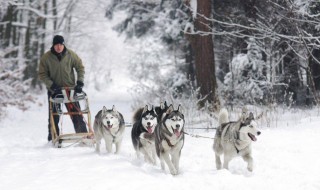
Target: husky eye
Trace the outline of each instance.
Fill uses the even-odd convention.
[[[251,125],[248,126],[251,128],[253,128],[253,126]]]
[[[155,117],[151,117],[150,120],[153,120],[154,118]]]

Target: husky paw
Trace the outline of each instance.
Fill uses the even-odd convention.
[[[161,162],[161,168],[164,172],[165,169],[165,166],[163,162]]]
[[[253,166],[252,162],[249,162],[247,166],[248,171],[252,172],[253,170]]]
[[[178,171],[176,169],[172,169],[171,171],[170,169],[170,173],[173,175],[178,175]]]
[[[113,153],[112,150],[106,149],[106,151],[108,154],[112,154]]]

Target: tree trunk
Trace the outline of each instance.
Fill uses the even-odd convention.
[[[317,59],[320,57],[320,51],[319,49],[315,49],[311,52],[312,56],[309,57],[308,61],[307,80],[308,88],[307,100],[306,104],[309,105],[311,105],[313,101],[318,105],[319,105],[319,98],[317,92],[318,91],[320,90],[320,65],[318,60],[314,60]],[[311,95],[312,93],[312,97]]]
[[[6,15],[4,17],[3,21],[7,21],[8,22],[4,28],[3,34],[3,47],[8,47],[11,43],[12,45],[12,24],[14,16],[15,9],[14,6],[9,6]],[[10,56],[7,53],[6,57]]]
[[[293,103],[297,104],[301,104],[301,102],[297,100],[301,98],[302,97],[298,97],[299,91],[301,91],[303,87],[299,84],[301,83],[299,75],[299,70],[298,59],[296,55],[291,49],[283,59],[284,71],[284,83],[287,84],[286,91],[287,98],[286,96],[287,105],[291,105]]]
[[[217,86],[215,72],[215,66],[212,33],[211,29],[212,23],[208,20],[211,16],[211,0],[197,0],[197,15],[194,21],[195,32],[199,32],[203,34],[196,34],[188,35],[188,38],[191,43],[194,55],[195,62],[196,78],[197,86],[200,90],[200,102],[199,106],[203,107],[206,101],[212,105],[214,110],[218,109],[219,102],[217,97],[216,99],[216,90]]]
[[[56,32],[57,28],[57,19],[58,21],[57,16],[57,5],[56,0],[52,0],[52,5],[53,13],[52,13],[54,18],[53,23],[53,31]]]
[[[309,58],[309,66],[311,70],[312,76],[314,83],[314,87],[316,90],[320,90],[320,65],[316,60],[315,61],[313,57],[318,58],[320,57],[320,50],[318,49],[314,49],[312,52],[312,54],[313,56]]]

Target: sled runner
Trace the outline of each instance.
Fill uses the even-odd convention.
[[[74,88],[62,88],[62,94],[57,94],[53,97],[50,97],[50,110],[49,112],[50,116],[51,130],[52,138],[52,142],[55,147],[61,148],[63,143],[76,144],[81,143],[87,145],[94,145],[94,140],[93,136],[94,136],[93,130],[91,126],[91,114],[90,112],[88,98],[85,92],[75,93]],[[64,115],[70,115],[70,117],[77,117],[81,116],[86,125],[85,127],[87,132],[80,132],[76,133],[71,126],[71,132],[64,134],[62,130],[64,126],[62,124]],[[58,115],[61,123],[60,125],[59,132],[57,127],[54,121],[54,116]],[[67,111],[71,109],[66,109],[65,112],[63,108],[66,107],[70,107],[71,105],[73,111]],[[68,125],[69,130],[70,132],[70,128]]]

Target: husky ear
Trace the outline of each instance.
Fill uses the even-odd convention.
[[[262,118],[263,114],[263,112],[262,112],[254,119],[257,120],[258,120]]]
[[[117,111],[114,105],[113,104],[112,111],[118,112]]]
[[[160,108],[162,111],[165,107],[166,101],[165,103],[161,102],[160,104]]]
[[[242,115],[247,115],[248,111],[249,110],[245,107],[243,107],[242,110]]]
[[[107,112],[107,108],[104,106],[103,105],[102,114],[105,114]]]
[[[166,114],[167,114],[171,113],[174,109],[172,103],[168,108],[166,112]]]
[[[244,108],[243,106],[241,116],[240,115],[240,120],[241,122],[245,122],[245,121],[248,117],[248,112],[247,114],[248,110],[245,106]]]
[[[253,119],[254,121],[254,117],[252,112],[250,112],[248,116],[242,121],[241,122],[242,124],[249,125],[250,124]]]
[[[180,103],[177,110],[178,111],[183,114],[183,109]]]
[[[148,111],[148,106],[147,104],[144,108],[142,113],[146,113],[144,112]]]
[[[254,117],[252,112],[250,112],[249,117],[249,118],[247,119],[254,120]]]

